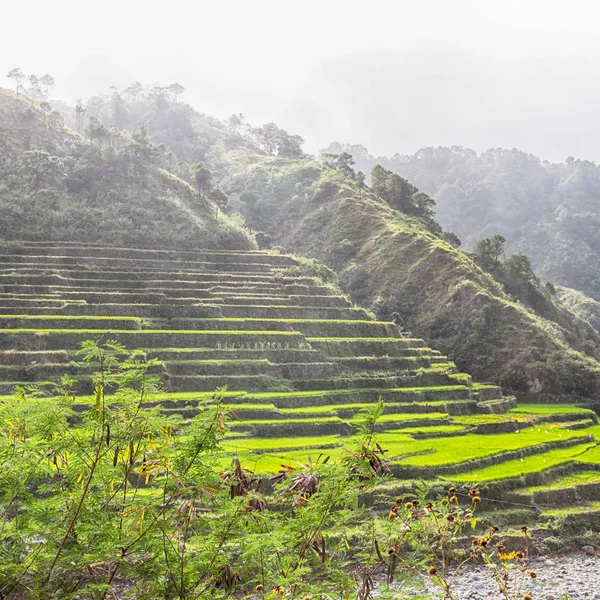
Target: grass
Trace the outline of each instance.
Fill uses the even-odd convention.
[[[546,404],[522,404],[517,407],[510,410],[509,413],[523,414],[542,415],[567,414],[578,413],[582,413],[586,412],[591,414],[595,414],[594,411],[588,408],[575,406],[566,404],[554,404],[550,405]]]
[[[276,430],[278,426],[291,424],[298,425],[304,424],[307,425],[314,425],[324,423],[343,423],[344,421],[338,417],[332,416],[324,417],[300,419],[270,419],[248,420],[245,419],[240,422],[230,424],[231,427],[238,427],[248,425],[252,426],[255,425],[270,425]]]
[[[241,440],[236,440],[233,443],[226,440],[223,444],[223,449],[231,451],[273,451],[279,449],[298,449],[340,444],[342,439],[338,436],[330,435],[328,436],[300,437],[264,438],[248,438]]]
[[[534,486],[524,489],[522,493],[531,494],[547,490],[555,490],[573,487],[580,485],[600,483],[600,472],[596,471],[584,471],[586,472],[577,473],[561,477],[549,483],[539,486]]]
[[[416,342],[423,343],[423,341],[419,339],[409,338],[376,337],[311,337],[306,340],[312,342],[365,342],[363,343],[374,342],[399,343],[406,344]]]
[[[465,431],[466,427],[459,425],[432,425],[430,426],[407,427],[399,430],[398,429],[398,433],[405,433],[410,435],[415,434],[426,434],[445,433],[449,433]]]
[[[185,317],[183,318],[176,318],[170,319],[175,322],[184,321],[205,321],[228,322],[272,322],[295,323],[334,323],[357,324],[382,325],[391,325],[391,322],[381,321],[342,319],[314,319],[292,318],[269,318],[221,317],[212,319],[208,318],[201,318]],[[387,339],[402,339],[400,338],[384,338]],[[357,338],[348,338],[352,340]],[[330,338],[322,338],[329,340]]]
[[[590,448],[587,452],[577,457],[577,459],[579,462],[591,464],[600,465],[600,446],[595,446]],[[598,439],[598,437],[595,438]]]
[[[521,434],[471,435],[415,440],[410,435],[419,432],[423,433],[441,431],[436,428],[415,427],[396,431],[385,431],[377,436],[382,447],[387,450],[387,455],[395,464],[430,467],[448,465],[502,453],[506,451],[530,447],[559,439],[585,438],[585,433],[573,432],[568,437],[556,430],[547,436],[544,431],[541,436],[534,430],[525,430]],[[543,469],[574,459],[591,447],[589,443],[577,447],[553,450],[519,460],[510,461],[474,472],[461,474],[446,478],[455,481],[491,481]],[[275,462],[278,467],[282,460],[305,460],[307,451],[312,447],[340,443],[342,439],[345,445],[357,444],[359,439],[355,436],[340,438],[336,436],[316,436],[310,437],[267,438],[247,438],[234,443],[225,442],[225,448],[231,451],[241,451],[274,452],[286,449],[278,455]],[[323,451],[333,456],[340,456],[340,449]],[[446,426],[442,431],[457,431],[456,426]],[[287,449],[298,449],[290,455]],[[261,463],[261,469],[267,468],[267,463]],[[309,424],[315,420],[308,419]]]
[[[401,422],[413,420],[439,420],[448,418],[448,413],[433,412],[431,413],[400,413],[384,414],[379,418],[378,423],[387,423],[397,421],[401,421]],[[351,421],[355,421],[360,419],[362,415],[355,415]]]
[[[527,474],[540,472],[553,467],[578,460],[595,446],[589,443],[567,448],[562,448],[517,459],[504,462],[484,468],[441,478],[458,483],[478,483],[502,480],[521,476]]]
[[[0,318],[11,319],[37,319],[44,320],[49,319],[66,320],[70,319],[75,320],[110,320],[133,321],[138,322],[143,320],[142,318],[131,316],[107,316],[103,315],[97,316],[82,315],[84,316],[77,315],[73,316],[69,315],[56,315],[52,314],[42,315],[24,315],[4,314],[0,314]]]
[[[113,334],[163,334],[191,334],[214,335],[273,335],[296,336],[301,336],[300,332],[272,331],[236,330],[161,330],[153,330],[110,330],[109,332]],[[100,329],[24,329],[3,329],[2,333],[8,334],[29,333],[73,333],[80,334],[84,333],[95,334],[103,334],[107,331]]]
[[[425,440],[394,439],[393,435],[383,433],[379,440],[381,445],[389,450],[389,455],[396,458],[396,464],[419,467],[431,467],[458,464],[463,462],[500,454],[507,451],[524,449],[553,441],[564,441],[589,435],[584,431],[568,432],[551,426],[547,426],[540,432],[533,428],[526,429],[519,432],[486,435],[468,434],[463,436]],[[402,458],[402,455],[414,455]],[[424,453],[417,456],[413,456],[417,453]]]
[[[600,510],[600,501],[593,501],[586,505],[576,506],[572,506],[561,508],[545,510],[540,514],[544,517],[552,518],[557,517],[563,517],[568,516],[574,514],[579,514],[588,512],[591,510],[595,511]]]
[[[452,418],[453,422],[460,423],[466,425],[474,425],[494,423],[501,423],[510,421],[515,422],[527,422],[531,418],[527,416],[505,414],[476,414],[474,415],[462,415]]]

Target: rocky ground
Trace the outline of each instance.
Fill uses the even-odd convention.
[[[523,595],[528,594],[535,600],[600,600],[600,556],[590,556],[582,552],[563,555],[554,555],[550,558],[540,557],[530,560],[529,569],[538,575],[535,579],[528,578],[521,591],[521,595],[516,597],[520,599]],[[493,581],[490,576],[488,567],[481,565],[471,565],[457,577],[455,590],[460,600],[504,600],[503,596],[499,595]]]

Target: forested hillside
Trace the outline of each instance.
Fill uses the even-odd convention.
[[[170,151],[151,142],[144,126],[125,132],[115,127],[105,128],[97,121],[84,118],[79,112],[77,127],[82,135],[64,127],[61,114],[45,103],[40,106],[26,97],[0,89],[0,212],[0,237],[4,240],[64,240],[172,247],[183,243],[196,247],[254,248],[254,239],[241,223],[219,211],[211,199],[169,170]]]
[[[430,339],[433,345],[454,358],[461,369],[472,373],[478,380],[488,380],[520,393],[542,392],[551,395],[567,394],[588,397],[600,390],[600,337],[590,324],[565,307],[553,291],[534,278],[522,281],[517,289],[508,289],[479,267],[472,258],[438,237],[453,241],[433,217],[442,211],[426,193],[428,184],[416,176],[409,181],[395,180],[384,168],[370,190],[360,171],[370,165],[360,157],[355,164],[337,148],[320,163],[302,153],[302,139],[270,123],[256,128],[245,122],[243,115],[232,115],[226,123],[198,113],[181,100],[182,89],[162,88],[144,89],[134,83],[129,89],[95,97],[78,108],[60,107],[62,114],[76,126],[78,110],[86,115],[88,137],[95,135],[88,123],[108,133],[116,123],[137,132],[141,126],[160,153],[164,169],[213,198],[228,214],[242,213],[262,247],[279,247],[321,261],[336,271],[327,276],[338,280],[356,303],[370,309],[381,319],[396,319],[408,332]],[[444,228],[463,232],[452,223]]]
[[[436,199],[436,218],[443,227],[456,233],[467,248],[472,248],[476,239],[500,233],[507,241],[507,251],[522,252],[529,256],[535,271],[542,277],[555,283],[580,290],[600,300],[600,236],[600,168],[590,161],[567,158],[564,163],[551,163],[517,150],[493,149],[479,154],[472,150],[460,147],[425,148],[413,155],[396,155],[392,157],[373,157],[364,146],[336,144],[327,148],[325,152],[348,152],[354,157],[357,167],[367,174],[376,163],[392,170],[415,184]]]

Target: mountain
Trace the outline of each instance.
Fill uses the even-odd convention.
[[[207,116],[157,90],[135,96],[116,94],[93,98],[84,110],[108,130],[117,122],[137,132],[142,125],[174,175],[189,185],[195,185],[197,169],[209,169],[213,183],[228,195],[227,213],[241,213],[263,246],[277,247],[320,261],[314,265],[315,275],[339,282],[354,302],[373,311],[379,319],[398,321],[411,334],[423,337],[456,362],[461,370],[520,394],[590,397],[600,391],[600,337],[590,324],[573,313],[547,288],[536,281],[528,282],[518,299],[510,294],[467,255],[436,236],[441,229],[430,221],[393,209],[390,204],[362,185],[349,166],[333,159],[328,166],[302,155],[300,137],[291,135],[272,124],[251,128],[240,115],[233,115],[226,124]],[[406,185],[413,197],[426,187],[417,179]]]
[[[529,256],[535,271],[543,278],[563,286],[577,289],[600,301],[600,260],[600,168],[590,161],[567,158],[564,163],[551,163],[517,150],[491,149],[480,154],[470,149],[459,147],[424,148],[413,155],[396,155],[392,157],[373,157],[363,146],[334,143],[323,152],[349,152],[355,159],[357,168],[369,173],[374,164],[380,164],[407,179],[437,200],[436,217],[444,229],[455,232],[469,249],[478,238],[500,234],[507,240],[507,251],[524,253]]]
[[[538,312],[513,299],[467,255],[433,234],[420,219],[404,215],[367,190],[358,188],[354,179],[310,160],[296,160],[250,155],[245,151],[229,154],[229,163],[220,165],[222,172],[227,173],[221,185],[238,198],[239,208],[252,228],[261,230],[272,237],[272,243],[304,256],[313,257],[336,270],[342,287],[356,303],[372,309],[380,319],[399,319],[410,333],[427,338],[437,348],[454,359],[461,370],[471,372],[478,380],[488,380],[523,395],[532,394],[590,396],[600,390],[600,339],[594,330],[553,299],[549,292],[532,289]]]
[[[86,138],[63,126],[61,115],[56,111],[44,110],[27,99],[0,89],[0,209],[2,213],[0,236],[1,240],[64,240],[169,247],[185,244],[193,247],[247,249],[256,248],[253,237],[240,220],[225,215],[184,180],[165,168],[166,160],[160,148],[151,142],[144,127],[128,133],[114,128],[108,129],[95,122],[88,124]]]

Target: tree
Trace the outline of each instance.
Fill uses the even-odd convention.
[[[444,231],[441,236],[443,240],[450,244],[451,245],[456,248],[460,247],[462,243],[458,236],[455,233],[447,231]]]
[[[241,114],[239,115],[233,114],[227,119],[227,124],[230,131],[237,134],[242,124]]]
[[[419,217],[429,220],[433,220],[435,213],[434,208],[436,203],[434,199],[433,199],[423,192],[417,192],[412,195],[412,204],[414,208],[414,214]]]
[[[81,100],[78,99],[76,102],[75,112],[76,118],[76,125],[78,135],[83,135],[83,127],[85,110],[83,107]]]
[[[266,232],[258,231],[256,234],[256,241],[258,246],[260,250],[266,249],[270,249],[272,244],[272,236]]]
[[[209,169],[208,169],[201,163],[197,163],[194,167],[194,179],[200,196],[206,199],[212,188],[212,175]]]
[[[481,239],[476,242],[474,252],[476,260],[483,269],[493,274],[500,264],[500,259],[504,253],[504,248],[506,240],[503,236],[497,234],[491,237]]]
[[[178,100],[178,96],[184,92],[185,88],[179,84],[178,83],[174,83],[170,85],[167,88],[170,93],[172,93],[174,97],[174,101],[177,102]]]
[[[359,197],[362,197],[362,192],[365,186],[365,181],[366,177],[364,173],[362,171],[358,171],[356,174],[356,181],[357,187],[359,191]]]
[[[25,75],[19,68],[13,68],[8,72],[7,77],[14,80],[16,84],[16,91],[18,97],[19,91],[21,86],[20,83],[25,77]]]
[[[88,119],[87,134],[91,144],[96,139],[102,144],[103,140],[108,136],[108,132],[104,126],[97,118],[92,116]]]
[[[31,183],[35,189],[39,188],[42,182],[47,181],[53,181],[59,176],[64,173],[64,163],[60,157],[54,156],[44,151],[34,150],[24,152],[23,155],[24,168],[25,174],[31,178]]]
[[[124,90],[124,93],[129,96],[129,99],[136,102],[138,101],[142,95],[144,87],[141,83],[136,81],[134,82]]]
[[[333,169],[340,170],[347,176],[354,177],[355,173],[352,167],[354,161],[353,156],[346,152],[343,152],[339,154],[326,153],[322,155],[322,162],[328,167]]]
[[[53,77],[48,74],[45,74],[40,78],[39,83],[44,86],[45,90],[45,95],[47,99],[49,95],[49,89],[55,85],[55,81]]]
[[[210,200],[214,202],[217,208],[221,210],[221,211],[225,211],[229,203],[229,199],[227,195],[218,188],[214,188],[210,193]],[[218,213],[218,209],[216,212]]]
[[[279,129],[275,123],[271,122],[253,130],[256,141],[261,150],[268,154],[274,154],[277,148],[279,136]]]
[[[28,79],[30,86],[30,90],[31,98],[35,104],[37,97],[41,90],[39,78],[35,75],[31,74],[33,75],[29,75]]]
[[[416,214],[414,202],[414,197],[417,193],[418,189],[407,181],[395,173],[377,164],[372,168],[371,175],[371,186],[375,194],[384,199],[393,208],[407,214]]]
[[[500,278],[509,293],[516,295],[520,295],[527,289],[527,285],[535,280],[535,276],[529,259],[525,254],[519,253],[515,253],[502,262],[502,273]]]
[[[289,158],[300,158],[304,156],[302,145],[304,144],[304,140],[301,136],[289,134],[287,131],[280,129],[279,132],[277,142],[277,154],[282,157]]]

